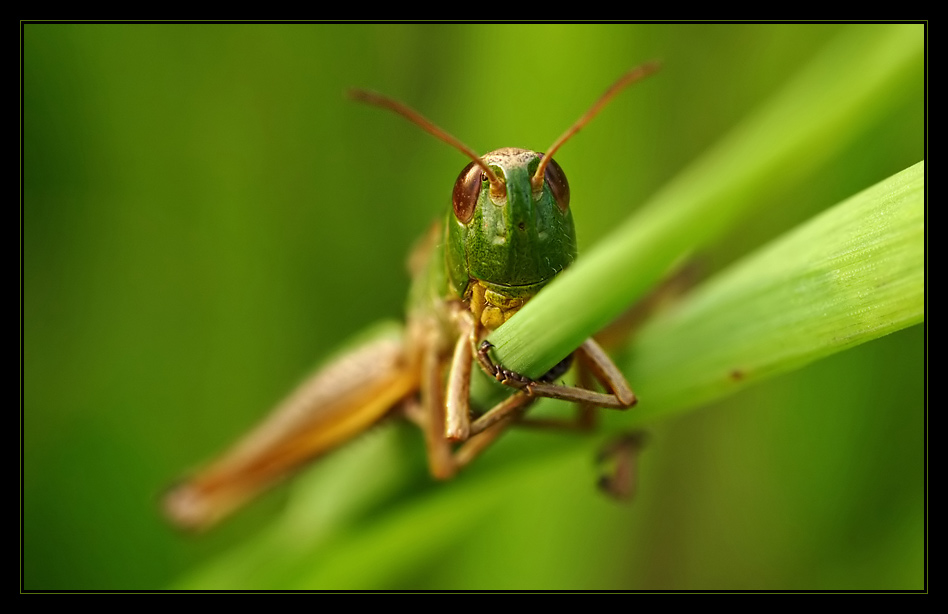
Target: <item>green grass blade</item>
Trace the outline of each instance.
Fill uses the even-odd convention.
[[[767,376],[797,368],[825,356],[924,321],[924,162],[919,163],[830,209],[704,284],[678,310],[648,322],[634,340],[631,359],[624,365],[643,402],[635,417],[644,420],[709,402]]]
[[[614,233],[585,254],[506,324],[488,337],[496,348],[496,356],[506,367],[536,378],[645,294],[676,263],[694,251],[718,239],[739,220],[805,174],[860,133],[899,92],[906,71],[924,52],[918,25],[891,26],[886,37],[869,39],[859,32],[848,32],[835,41],[761,110],[680,175]]]

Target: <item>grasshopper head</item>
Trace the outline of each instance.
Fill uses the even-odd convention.
[[[505,188],[496,190],[480,166],[473,162],[462,171],[454,185],[452,213],[448,217],[446,257],[450,281],[460,297],[464,295],[471,281],[477,281],[509,296],[530,297],[574,260],[576,255],[575,232],[569,206],[569,187],[565,174],[555,161],[550,160],[543,172],[545,179],[534,187],[532,179],[543,157],[539,152],[514,148],[504,148],[489,153],[482,158]]]

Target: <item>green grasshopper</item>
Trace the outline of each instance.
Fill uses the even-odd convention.
[[[357,100],[394,111],[465,154],[471,161],[459,174],[453,189],[453,207],[444,226],[436,226],[409,259],[413,276],[405,332],[398,338],[378,338],[346,353],[305,380],[265,420],[217,460],[170,491],[163,500],[166,513],[177,525],[194,529],[209,527],[262,491],[309,462],[339,446],[396,411],[418,425],[424,434],[430,473],[438,479],[449,479],[491,444],[511,424],[529,422],[524,412],[539,398],[554,398],[578,403],[579,417],[565,426],[590,426],[594,407],[626,409],[637,401],[624,376],[592,338],[537,381],[504,368],[491,358],[487,334],[504,323],[577,257],[575,234],[569,203],[569,183],[552,155],[599,112],[620,90],[658,70],[655,61],[632,69],[615,82],[591,108],[544,153],[514,148],[497,149],[482,157],[404,104],[374,93],[358,90],[349,93]],[[474,363],[488,376],[504,385],[499,401],[482,414],[472,407],[470,390]],[[570,367],[574,356],[579,359],[583,388],[553,383]],[[590,375],[598,379],[608,392],[592,391]]]

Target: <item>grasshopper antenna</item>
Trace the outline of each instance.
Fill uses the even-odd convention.
[[[531,180],[534,192],[540,190],[543,184],[545,169],[554,154],[563,144],[580,130],[590,121],[621,91],[626,87],[656,72],[662,64],[658,61],[654,60],[645,63],[634,68],[624,74],[566,131],[548,148]]]
[[[470,148],[458,139],[429,120],[413,109],[398,101],[378,93],[359,89],[349,89],[348,94],[349,98],[363,103],[393,111],[437,138],[460,151],[480,166],[490,183],[490,195],[495,198],[502,198],[506,193],[506,186],[486,163]]]

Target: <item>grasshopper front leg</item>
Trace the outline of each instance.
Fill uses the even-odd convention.
[[[489,424],[475,422],[476,432],[471,430],[469,415],[469,397],[460,396],[460,392],[469,390],[469,383],[471,359],[468,353],[468,360],[453,363],[458,369],[453,368],[448,381],[461,376],[465,370],[468,377],[467,383],[448,386],[449,394],[446,400],[440,382],[443,371],[441,364],[436,360],[428,361],[423,377],[421,417],[419,421],[425,434],[430,473],[437,479],[449,479],[466,466],[488,447],[514,422],[515,418],[539,398],[517,391],[486,414],[493,417]],[[468,429],[458,430],[457,425],[463,423]],[[455,449],[455,442],[463,442]],[[468,432],[461,437],[463,430]],[[458,418],[463,414],[465,419]]]
[[[507,369],[493,362],[488,353],[493,346],[485,340],[479,345],[476,355],[479,364],[486,373],[504,384],[524,391],[528,394],[606,408],[623,410],[631,407],[638,401],[621,372],[597,342],[590,337],[573,353],[580,359],[582,366],[590,372],[612,394],[606,394],[583,388],[561,385],[541,380],[534,380]]]
[[[538,398],[545,397],[577,402],[580,412],[577,420],[569,424],[558,422],[556,426],[580,427],[591,426],[594,406],[623,409],[633,406],[637,399],[622,374],[597,343],[590,339],[576,351],[583,368],[583,376],[589,373],[610,390],[612,394],[527,379],[493,364],[487,355],[489,344],[474,351],[480,337],[479,326],[468,311],[457,311],[455,315],[457,338],[452,352],[446,395],[440,388],[442,368],[433,351],[427,362],[424,390],[424,401],[429,419],[426,431],[432,472],[436,477],[445,478],[452,476],[485,449],[513,422],[531,424],[530,420],[522,418],[523,414]],[[470,423],[470,381],[472,374],[472,364],[475,358],[488,374],[519,390]],[[451,452],[451,442],[464,442],[455,452]]]
[[[499,437],[521,413],[539,398],[519,391],[504,400],[486,414],[492,417],[488,425],[479,420],[476,433],[471,431],[470,414],[470,380],[472,373],[473,356],[471,350],[475,327],[469,312],[457,311],[454,318],[457,328],[458,337],[452,352],[448,369],[447,388],[443,386],[446,353],[431,333],[426,344],[422,364],[420,407],[408,413],[424,430],[430,470],[436,479],[449,479],[473,460]]]
[[[588,339],[574,353],[580,363],[579,377],[582,388],[557,385],[544,381],[533,381],[493,363],[488,355],[490,344],[484,341],[476,353],[478,361],[487,372],[503,383],[522,390],[510,399],[514,399],[526,393],[532,398],[545,397],[576,402],[577,414],[573,420],[535,419],[524,417],[517,420],[517,425],[589,430],[594,424],[596,407],[626,409],[634,405],[637,400],[625,378],[610,358],[594,340]],[[633,498],[637,483],[637,459],[644,441],[644,433],[638,432],[624,435],[614,440],[601,451],[598,459],[605,469],[599,481],[600,489],[615,499],[626,500]],[[499,421],[509,421],[515,410],[498,406],[474,422],[469,429],[473,435],[495,427]],[[590,390],[592,377],[596,379],[613,394],[603,394]],[[550,373],[559,377],[558,365]]]

